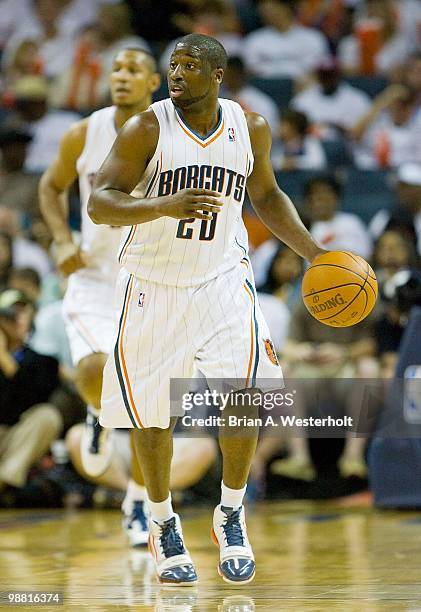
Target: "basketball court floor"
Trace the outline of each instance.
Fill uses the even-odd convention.
[[[216,572],[217,550],[210,540],[211,510],[186,509],[182,512],[185,538],[197,566],[200,582],[196,589],[166,589],[158,587],[148,552],[129,549],[120,526],[120,513],[116,511],[93,511],[29,510],[0,512],[0,591],[63,591],[63,606],[13,606],[14,609],[75,610],[97,611],[118,610],[197,612],[250,612],[257,610],[336,611],[340,612],[421,611],[421,513],[378,511],[364,507],[348,507],[326,502],[287,502],[260,505],[248,511],[248,528],[257,559],[256,581],[247,586],[234,588],[221,581]],[[0,602],[1,609],[11,608]]]

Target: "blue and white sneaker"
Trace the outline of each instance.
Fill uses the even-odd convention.
[[[246,584],[251,582],[255,576],[255,562],[253,552],[248,539],[245,521],[245,516],[244,505],[237,509],[235,509],[219,505],[214,510],[212,537],[215,544],[219,546],[220,552],[220,561],[218,565],[218,572],[225,582],[232,584]]]
[[[83,468],[88,475],[95,478],[103,474],[111,464],[112,456],[112,443],[111,438],[112,430],[104,428],[99,424],[98,417],[88,408],[85,424],[81,438],[81,460]]]
[[[149,533],[148,521],[149,515],[146,502],[137,500],[129,503],[124,501],[122,506],[123,514],[122,524],[130,543],[131,547],[144,547],[148,545]]]
[[[161,584],[168,586],[195,586],[197,583],[197,575],[192,560],[188,551],[184,546],[183,537],[179,515],[175,514],[172,518],[161,524],[151,520],[149,522],[149,549],[155,561],[158,580]]]

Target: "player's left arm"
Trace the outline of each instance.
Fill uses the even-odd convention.
[[[257,214],[266,226],[271,230],[273,234],[295,251],[299,255],[311,262],[317,256],[325,252],[315,242],[301,220],[296,209],[290,199],[279,187],[275,178],[270,158],[271,142],[271,134],[270,129],[265,119],[256,113],[246,113],[254,160],[254,169],[247,182],[247,189],[252,204]]]

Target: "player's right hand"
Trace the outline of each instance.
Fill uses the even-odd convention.
[[[57,267],[63,275],[68,276],[80,269],[85,267],[86,264],[84,260],[83,255],[79,247],[72,242],[68,242],[64,243],[56,244],[56,252],[55,256]]]
[[[222,194],[210,190],[189,188],[178,191],[176,194],[159,198],[162,202],[158,206],[158,210],[161,215],[181,219],[193,218],[209,220],[209,213],[219,212],[223,204],[220,198]]]

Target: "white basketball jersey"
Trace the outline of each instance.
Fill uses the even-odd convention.
[[[74,274],[83,277],[103,278],[113,283],[118,271],[118,249],[121,237],[121,228],[94,224],[88,215],[87,205],[95,176],[111,149],[117,135],[114,122],[115,106],[110,106],[95,112],[89,117],[84,148],[77,162],[77,170],[79,177],[79,185],[81,205],[81,231],[82,237],[81,248],[86,254],[88,264],[87,268],[82,269]]]
[[[186,125],[169,98],[150,105],[159,122],[160,133],[155,153],[133,195],[151,198],[173,194],[184,188],[208,189],[219,192],[223,205],[220,212],[209,214],[209,220],[191,219],[180,220],[169,217],[162,217],[156,220],[128,228],[123,233],[119,259],[123,266],[136,277],[167,285],[186,286],[201,284],[234,267],[246,254],[248,249],[247,234],[241,216],[247,178],[253,169],[253,157],[247,124],[243,109],[237,103],[219,98],[219,121],[210,134],[203,138]]]

